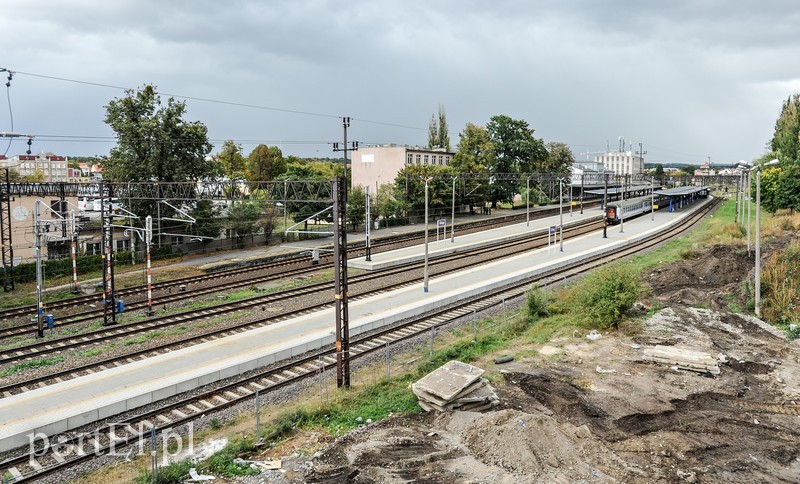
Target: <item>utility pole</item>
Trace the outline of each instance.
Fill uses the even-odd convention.
[[[5,189],[0,184],[0,255],[2,259],[3,285],[4,292],[8,292],[15,289],[14,271],[13,258],[13,243],[11,227],[11,209],[10,205],[11,197],[11,191],[9,167],[5,166]],[[0,132],[0,138],[7,138],[11,139],[20,138],[27,138],[28,149],[27,154],[31,153],[30,149],[34,136],[12,132]],[[10,70],[4,68],[0,68],[0,72],[8,72],[8,80],[5,86],[9,87],[13,74]]]
[[[606,215],[607,211],[608,184],[608,173],[604,173],[604,186],[603,209],[603,217],[604,221],[603,234],[603,238],[607,238],[607,229],[608,223]]]
[[[654,186],[654,181],[651,176],[651,221],[654,220],[654,196],[653,192]],[[642,168],[644,168],[644,162],[643,158],[647,151],[643,150],[643,143],[639,141],[639,149],[636,153],[640,158],[642,162]]]
[[[44,337],[43,324],[43,314],[44,310],[43,301],[43,288],[42,265],[42,244],[41,240],[42,236],[41,219],[41,200],[37,199],[35,203],[35,238],[36,260],[36,274],[37,296],[37,334],[40,338]]]
[[[646,153],[647,155],[647,151],[644,151],[643,148],[643,144],[641,141],[639,144],[639,151],[636,152],[637,156],[638,154],[642,161],[642,167],[644,167],[644,162],[643,158]]]
[[[152,302],[152,284],[151,261],[151,249],[153,228],[152,227],[152,216],[148,215],[145,220],[145,241],[144,239],[146,250],[146,273],[147,295],[147,305],[148,303],[147,315],[151,317],[154,313]]]
[[[336,328],[335,334],[336,342],[337,377],[337,387],[350,388],[349,324],[348,305],[347,260],[346,215],[347,191],[349,184],[347,176],[347,168],[348,162],[347,153],[348,149],[355,151],[358,147],[358,142],[353,142],[349,149],[347,143],[347,130],[350,124],[350,117],[343,117],[344,140],[343,147],[339,148],[338,142],[333,145],[333,152],[343,151],[344,155],[344,165],[343,176],[334,179],[333,184],[334,199],[333,204],[334,232],[334,250],[335,296],[336,316],[335,320]]]
[[[103,183],[101,182],[100,187],[101,215],[101,222],[103,237],[103,254],[102,258],[104,263],[103,272],[103,326],[116,325],[116,304],[114,290],[113,237],[112,216],[111,212],[106,217],[106,207]],[[108,190],[109,208],[111,203],[112,193],[110,186]]]
[[[70,210],[70,221],[71,243],[71,247],[72,269],[73,275],[72,294],[78,294],[79,292],[77,278],[77,266],[76,262],[77,254],[77,227],[75,217],[75,210]]]

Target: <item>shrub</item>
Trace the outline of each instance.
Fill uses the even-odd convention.
[[[540,318],[549,315],[548,308],[550,300],[549,296],[547,293],[537,286],[533,286],[527,293],[527,300],[528,320],[532,323]]]
[[[764,309],[763,314],[766,320],[774,324],[790,324],[798,321],[798,309],[800,305],[800,242],[791,242],[783,252],[777,252],[769,257],[766,262],[762,277],[762,288],[764,296]]]
[[[601,328],[617,328],[627,312],[638,298],[641,290],[641,282],[639,274],[630,266],[616,264],[596,270],[578,283],[574,289],[574,299],[577,306],[573,309],[581,312]]]

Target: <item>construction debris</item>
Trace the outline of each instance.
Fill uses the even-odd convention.
[[[720,369],[716,361],[710,354],[698,351],[668,346],[658,345],[653,348],[648,348],[644,350],[643,361],[650,361],[668,365],[687,370],[714,375],[720,375]]]
[[[482,376],[485,371],[477,367],[457,361],[450,361],[411,385],[412,389],[419,399],[419,405],[425,410],[449,411],[456,410],[482,411],[487,410],[499,404],[499,399],[494,390]]]

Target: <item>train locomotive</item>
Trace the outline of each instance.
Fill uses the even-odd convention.
[[[608,203],[605,209],[605,217],[606,223],[610,225],[619,224],[621,219],[626,220],[642,214],[651,212],[651,207],[656,210],[661,206],[668,202],[667,197],[656,193],[652,198],[650,195],[618,201]]]

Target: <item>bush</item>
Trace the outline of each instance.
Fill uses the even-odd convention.
[[[527,300],[528,320],[532,323],[542,317],[548,316],[549,295],[537,286],[534,286],[528,291],[526,296]]]
[[[591,318],[593,324],[597,324],[601,328],[617,328],[627,312],[638,298],[641,290],[641,282],[639,274],[631,267],[624,265],[616,264],[599,269],[593,272],[577,284],[574,289],[574,299],[577,305],[574,309]]]

